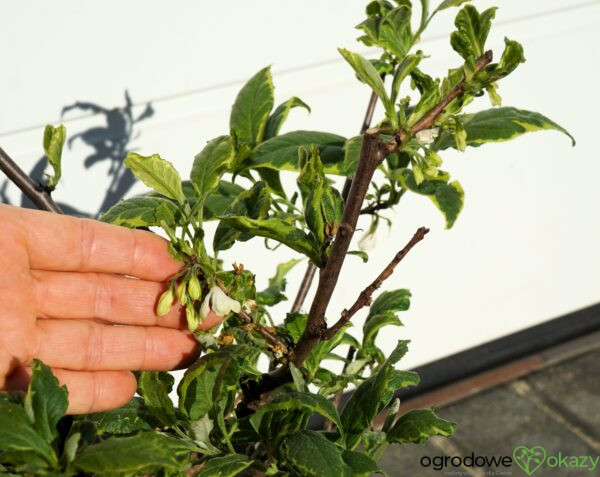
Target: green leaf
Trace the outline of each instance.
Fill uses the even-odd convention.
[[[352,255],[358,256],[363,262],[364,263],[368,262],[369,258],[369,256],[367,252],[357,250],[355,251],[348,251],[347,254]]]
[[[488,88],[493,88],[494,82],[495,82],[505,77],[514,71],[518,65],[525,62],[525,59],[522,45],[515,41],[505,38],[505,48],[498,64],[493,64],[489,65],[481,72],[476,76],[476,80],[484,85]],[[493,99],[498,103],[498,98]],[[479,87],[476,83],[475,88]]]
[[[388,445],[386,438],[387,436],[386,432],[378,431],[366,431],[363,433],[362,440],[363,444],[362,449],[367,455],[378,462]]]
[[[451,228],[455,222],[462,209],[464,202],[464,192],[459,182],[455,181],[448,183],[444,180],[426,180],[417,185],[412,170],[404,169],[397,177],[403,187],[416,193],[427,196],[436,206],[441,211],[445,218],[447,228]]]
[[[201,200],[203,200],[214,191],[218,188],[220,179],[232,163],[234,158],[235,154],[232,142],[230,136],[220,136],[209,141],[199,154],[197,154],[194,160],[190,175],[191,181]]]
[[[245,189],[237,184],[225,180],[221,180],[216,190],[215,190],[205,198],[203,219],[206,221],[216,219],[216,217],[223,215],[227,209],[231,204]]]
[[[124,161],[125,165],[130,168],[134,175],[146,185],[162,195],[173,199],[182,204],[185,202],[181,181],[179,174],[171,163],[162,158],[157,154],[150,156],[143,156],[133,152],[130,152]]]
[[[242,374],[254,375],[258,373],[247,365],[258,353],[257,349],[248,345],[224,346],[218,351],[203,355],[193,365],[188,368],[178,386],[179,406],[180,410],[192,420],[198,420],[212,409],[213,405],[226,396],[225,388],[230,385],[234,385]]]
[[[232,201],[230,205],[220,217],[231,216],[244,216],[253,219],[263,219],[267,217],[271,202],[271,198],[264,182],[258,181],[249,190],[244,190]],[[249,233],[244,233],[235,227],[225,222],[221,221],[217,227],[213,240],[213,246],[215,250],[225,250],[231,247],[236,240],[241,241],[247,241],[254,236]]]
[[[352,449],[359,443],[362,432],[370,428],[375,418],[389,403],[398,384],[399,384],[394,366],[407,351],[408,341],[399,341],[396,347],[385,362],[380,366],[376,374],[365,380],[353,393],[343,409],[341,416],[342,424],[346,433],[346,440],[347,448]]]
[[[195,442],[199,447],[203,449],[204,453],[211,455],[216,455],[222,452],[212,444],[210,437],[214,424],[207,413],[203,417],[190,423],[190,430],[193,436]]]
[[[458,30],[451,34],[451,44],[454,50],[458,52],[465,60],[473,60],[479,57],[484,53],[485,47],[485,43],[491,27],[491,23],[495,15],[496,7],[489,8],[480,14],[475,7],[469,4],[464,6],[458,13],[455,19],[455,25]]]
[[[231,111],[230,122],[231,133],[237,143],[238,144],[250,146],[251,148],[262,141],[269,116],[274,103],[274,89],[270,70],[270,66],[261,70],[252,77],[243,87],[238,94]]]
[[[411,19],[412,9],[407,5],[401,5],[387,13],[384,17],[379,28],[379,44],[386,50],[393,54],[399,60],[403,59],[408,51],[412,44]]]
[[[99,434],[109,434],[118,435],[135,433],[142,430],[149,431],[153,429],[151,425],[153,419],[145,408],[142,398],[136,397],[120,408],[87,415],[86,420],[94,423]]]
[[[360,135],[347,139],[343,147],[344,155],[343,165],[341,169],[343,171],[342,174],[350,176],[353,175],[357,168],[360,159],[360,155],[362,147],[363,139],[362,135]]]
[[[394,313],[400,311],[405,311],[409,309],[411,293],[408,289],[399,289],[391,291],[386,291],[380,294],[371,305],[367,319],[367,322],[372,316],[388,313]]]
[[[408,119],[408,126],[413,126],[435,106],[439,103],[442,97],[439,80],[435,80],[431,86],[426,90],[423,93],[414,108]]]
[[[305,221],[311,233],[319,247],[325,247],[331,240],[341,221],[344,205],[344,201],[340,193],[326,181],[317,146],[311,146],[311,153],[297,179],[304,198],[304,207]]]
[[[312,378],[319,368],[322,360],[346,339],[346,330],[350,325],[346,325],[339,330],[333,337],[327,340],[321,340],[313,347],[303,362],[302,366],[307,372],[309,377]]]
[[[309,413],[318,413],[335,424],[343,436],[343,427],[337,410],[331,402],[322,396],[306,392],[302,392],[294,391],[281,394],[266,404],[260,407],[250,418],[250,422],[257,433],[261,434],[261,428],[265,421],[265,417],[270,414],[278,412],[287,413],[293,411],[305,411]]]
[[[176,204],[166,198],[147,196],[141,196],[122,200],[120,201],[100,216],[101,221],[130,228],[156,226],[160,225],[160,221],[157,213],[160,206],[169,208],[173,216],[181,218],[181,214]]]
[[[412,54],[405,56],[401,63],[397,66],[393,77],[391,99],[392,103],[395,104],[400,90],[401,85],[405,78],[413,72],[423,58],[424,55],[420,52],[415,53],[417,54]]]
[[[385,89],[385,87],[377,71],[369,61],[360,55],[349,51],[340,47],[338,50],[344,58],[352,67],[360,80],[370,86],[380,99],[386,112],[386,117],[390,121],[392,129],[398,127],[397,117],[394,105],[391,101]]]
[[[78,432],[74,434],[70,434],[65,440],[64,445],[63,455],[67,462],[70,463],[74,460],[79,444],[81,436]]]
[[[297,391],[300,392],[309,392],[308,387],[303,374],[300,369],[297,368],[294,364],[290,362],[289,364],[289,368],[291,376]]]
[[[384,471],[380,469],[375,461],[365,454],[361,452],[357,452],[349,450],[342,450],[342,458],[347,467],[346,472],[344,475],[350,477],[368,477],[375,474],[388,475]]]
[[[276,273],[273,277],[269,279],[269,286],[264,290],[256,294],[256,300],[258,304],[272,306],[287,299],[283,293],[286,287],[286,281],[285,276],[293,267],[302,261],[301,259],[292,259],[288,261],[277,265]]]
[[[286,280],[286,276],[296,265],[302,261],[301,259],[291,259],[291,260],[278,264],[276,268],[276,272],[274,276],[270,278],[268,282],[270,286],[276,285],[281,287],[281,288],[285,289]]]
[[[57,458],[51,446],[43,436],[37,433],[31,424],[22,406],[11,402],[0,399],[0,448],[3,454],[2,458],[4,463],[8,460],[19,463],[28,463],[36,458],[41,459],[54,468],[57,464]]]
[[[48,187],[52,190],[56,187],[61,177],[62,172],[61,163],[62,151],[66,137],[66,129],[63,124],[55,128],[51,125],[46,125],[43,137],[43,147],[49,164],[55,173],[52,176],[48,175]]]
[[[466,142],[468,146],[476,147],[488,142],[497,142],[511,140],[528,132],[543,130],[557,130],[567,135],[575,146],[575,139],[568,131],[542,114],[510,107],[501,107],[481,111],[474,114],[465,114],[459,116],[467,135]],[[441,150],[450,147],[457,148],[453,135],[448,131],[443,131],[433,145],[436,150]]]
[[[461,5],[472,0],[444,0],[437,8],[438,12],[452,7],[456,7]]]
[[[363,328],[363,343],[360,355],[371,355],[371,352],[375,346],[375,340],[381,328],[392,325],[395,326],[402,326],[402,322],[400,320],[394,313],[386,313],[377,315],[371,316],[365,322]],[[373,356],[377,356],[376,352]]]
[[[283,198],[287,198],[281,179],[280,172],[276,170],[267,168],[258,168],[257,172],[260,178],[267,186],[271,192]]]
[[[33,373],[24,403],[25,411],[36,430],[50,445],[58,436],[57,425],[59,420],[65,415],[68,407],[68,394],[65,386],[60,386],[58,381],[48,366],[38,360],[34,360],[31,367]]]
[[[249,158],[244,163],[244,169],[269,168],[279,170],[299,171],[298,156],[298,150],[301,146],[308,150],[311,144],[317,145],[324,165],[325,173],[344,174],[342,170],[343,154],[342,148],[345,141],[344,137],[331,133],[299,130],[280,135],[265,141],[256,147]]]
[[[148,411],[159,420],[162,426],[173,426],[177,420],[174,407],[169,395],[174,383],[174,377],[167,372],[153,371],[142,371],[139,376],[138,381],[138,392],[142,397]]]
[[[277,136],[291,109],[295,107],[301,107],[306,109],[310,114],[311,108],[298,97],[292,97],[277,107],[269,118],[267,123],[264,137],[267,139]]]
[[[75,457],[74,466],[81,471],[102,475],[121,474],[139,474],[161,470],[175,471],[181,469],[185,463],[186,456],[192,452],[190,446],[174,438],[155,432],[141,432],[133,436],[127,437],[113,437],[85,448]]]
[[[321,258],[319,250],[315,249],[307,234],[302,230],[297,228],[293,225],[279,218],[257,219],[253,219],[243,216],[220,216],[221,221],[241,231],[254,235],[272,239],[283,244],[296,251],[308,257],[317,265],[321,266]]]
[[[232,454],[224,456],[212,458],[206,462],[206,463],[196,475],[196,477],[233,477],[239,474],[253,464],[253,461],[249,460],[247,456],[239,454]]]
[[[319,432],[305,430],[294,434],[286,438],[283,444],[282,454],[285,462],[293,468],[297,474],[307,477],[339,477],[344,475],[345,465],[340,450]]]
[[[454,422],[447,421],[440,418],[434,413],[432,409],[424,409],[420,410],[411,410],[399,418],[388,433],[387,438],[388,442],[401,444],[409,442],[420,444],[425,444],[430,437],[437,436],[450,437],[454,432],[456,425]]]
[[[285,331],[290,337],[293,343],[297,343],[303,333],[306,326],[308,315],[304,313],[292,312],[287,314],[285,318],[283,327]]]

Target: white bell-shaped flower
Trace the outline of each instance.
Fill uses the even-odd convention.
[[[358,246],[360,250],[366,252],[370,251],[374,249],[377,242],[375,231],[369,230],[360,238],[358,242]]]
[[[205,297],[201,305],[200,312],[200,316],[201,320],[205,320],[211,310],[218,315],[222,317],[226,316],[231,312],[238,313],[241,309],[241,303],[231,298],[218,286],[213,286]]]
[[[430,129],[425,129],[420,131],[416,133],[416,138],[419,143],[425,146],[432,144],[437,137],[439,133],[439,128],[432,128]]]

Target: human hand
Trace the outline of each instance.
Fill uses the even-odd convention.
[[[61,383],[66,385],[69,392],[69,413],[88,413],[119,407],[131,399],[136,389],[136,381],[131,370],[168,370],[183,366],[197,356],[197,342],[188,331],[183,309],[177,305],[165,316],[157,318],[155,311],[156,301],[165,287],[164,282],[182,266],[168,255],[164,239],[149,232],[127,229],[87,219],[80,219],[43,212],[0,205],[0,222],[2,229],[0,236],[0,390],[26,389],[31,372],[29,366],[35,358],[50,366]],[[201,326],[206,329],[217,324],[221,319],[212,312]]]

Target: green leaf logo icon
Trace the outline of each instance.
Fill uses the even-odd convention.
[[[514,450],[513,455],[515,463],[529,475],[531,475],[542,465],[546,458],[546,452],[544,448],[540,446],[536,446],[532,448],[528,448],[524,446],[519,446]]]

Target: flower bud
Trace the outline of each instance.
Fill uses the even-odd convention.
[[[190,279],[189,280],[187,290],[192,300],[196,300],[200,299],[201,295],[201,288],[200,283],[196,275],[191,275]]]
[[[174,298],[174,295],[172,287],[170,287],[162,293],[160,297],[157,305],[156,312],[158,316],[163,316],[167,314],[170,310],[172,306]]]
[[[417,185],[421,184],[424,180],[424,175],[421,168],[417,164],[413,165],[413,173],[415,181]]]
[[[185,306],[187,301],[186,284],[186,280],[181,280],[178,284],[175,291],[177,298],[177,299],[182,306]]]
[[[186,307],[186,318],[188,326],[189,331],[194,332],[198,327],[200,323],[200,318],[197,313],[192,303],[189,303]]]

